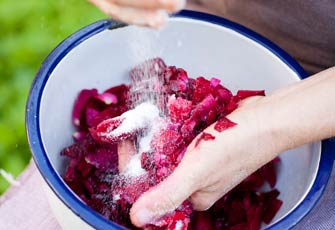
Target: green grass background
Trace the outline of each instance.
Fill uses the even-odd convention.
[[[25,106],[30,86],[39,67],[50,51],[65,38],[80,28],[104,17],[106,17],[93,6],[84,0],[25,0],[21,1],[9,0],[0,0],[0,167],[16,176],[20,174],[30,160],[31,156],[27,142],[25,131]],[[8,184],[4,179],[0,177],[0,195],[8,188]]]

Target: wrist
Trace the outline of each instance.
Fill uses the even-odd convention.
[[[272,117],[273,107],[272,103],[266,103],[266,97],[255,96],[244,100],[240,103],[239,108],[227,116],[227,118],[238,124],[231,131],[233,138],[240,141],[240,145],[247,150],[247,154],[251,156],[258,165],[257,168],[270,161],[283,152],[286,147],[281,135],[277,135],[278,126],[273,121]]]

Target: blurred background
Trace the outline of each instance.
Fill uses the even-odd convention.
[[[65,38],[82,27],[100,19],[105,18],[103,14],[85,0],[44,0],[40,1],[34,0],[15,1],[11,0],[0,0],[0,167],[10,173],[15,177],[21,173],[31,158],[25,132],[25,105],[30,86],[39,67],[50,51]],[[0,195],[8,188],[9,184],[0,176]]]

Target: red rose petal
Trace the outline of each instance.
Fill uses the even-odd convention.
[[[245,223],[239,223],[241,224],[237,224],[233,226],[230,226],[226,229],[229,230],[249,230],[249,226]]]
[[[227,118],[225,117],[223,117],[219,119],[215,124],[214,129],[219,132],[221,132],[228,129],[233,127],[237,125],[237,124],[231,121]]]
[[[276,215],[278,211],[281,207],[283,203],[284,202],[278,199],[276,199],[271,202],[268,203],[268,207],[263,213],[263,219],[264,223],[269,224],[275,216]]]
[[[209,81],[202,77],[198,77],[196,80],[194,92],[192,100],[194,105],[200,102],[207,96],[211,93],[212,89],[210,82],[211,81]]]
[[[210,214],[210,212],[206,211],[204,212],[197,212],[196,211],[195,216],[191,224],[192,224],[192,230],[211,230],[213,229],[212,222]]]
[[[191,117],[192,120],[198,121],[202,121],[206,120],[206,118],[210,111],[216,108],[216,102],[214,98],[211,94],[208,94],[201,102],[197,104],[192,112]]]
[[[266,179],[272,189],[275,186],[276,182],[276,171],[275,164],[270,163],[270,164],[265,165],[260,169],[261,171],[262,177],[264,177]]]
[[[171,96],[169,99],[168,104],[169,116],[172,122],[177,122],[175,123],[182,122],[189,118],[192,108],[192,102],[188,100],[178,97]]]
[[[75,102],[72,114],[72,120],[74,125],[78,127],[79,127],[82,125],[81,116],[85,107],[90,99],[98,94],[97,90],[95,89],[88,90],[84,89],[79,94]]]
[[[202,132],[199,138],[196,140],[195,147],[197,147],[202,140],[208,141],[209,140],[214,140],[215,138],[216,137],[212,135],[212,134],[204,132]]]
[[[205,122],[209,125],[213,123],[217,120],[218,114],[216,110],[217,109],[212,109],[208,114]]]
[[[278,211],[282,205],[284,203],[280,200],[276,198],[279,196],[279,191],[275,189],[266,193],[263,193],[264,201],[264,206],[262,214],[263,215],[262,218],[264,222],[264,223],[269,224],[275,216]]]
[[[210,82],[210,86],[213,88],[215,88],[220,84],[220,80],[216,78],[211,78]]]
[[[184,124],[181,128],[180,131],[184,139],[190,140],[188,139],[193,139],[195,135],[195,130],[197,123],[195,120],[189,119],[187,120],[186,120]]]
[[[94,153],[90,153],[85,156],[85,161],[100,170],[107,170],[109,169],[116,170],[118,165],[118,160],[117,147],[118,146],[115,145],[111,146],[107,147],[109,148],[98,148]]]
[[[92,127],[94,124],[95,117],[100,113],[99,111],[92,107],[88,106],[87,105],[85,112],[85,122],[88,127]]]
[[[242,100],[248,97],[257,96],[265,96],[265,91],[263,90],[238,90],[236,96],[240,99],[238,100]]]
[[[132,204],[137,200],[139,196],[148,190],[152,186],[149,182],[151,181],[150,180],[147,175],[145,175],[140,178],[136,178],[135,180],[131,181],[128,179],[127,183],[124,184],[122,188],[122,192],[121,195],[122,199],[123,199],[129,203]]]
[[[169,230],[177,230],[175,229],[182,230],[187,230],[189,225],[190,221],[189,217],[185,213],[180,211],[176,211],[170,223],[168,223],[167,227],[164,229]]]
[[[246,222],[247,218],[247,212],[245,211],[249,209],[242,205],[245,204],[239,199],[234,199],[228,204],[229,208],[226,210],[226,214],[227,222],[231,225],[235,225],[237,224]],[[244,196],[245,198],[249,198],[248,196]],[[249,199],[248,201],[250,202]],[[227,208],[226,206],[225,208]]]
[[[261,226],[261,215],[262,207],[259,205],[256,206],[256,205],[248,210],[247,211],[248,227],[249,230],[259,230]]]
[[[238,108],[238,103],[239,99],[235,96],[233,96],[228,103],[225,109],[226,109],[226,114],[230,114],[232,112],[236,109]]]
[[[219,86],[216,86],[213,92],[215,95],[221,98],[225,105],[227,105],[231,99],[233,95],[232,94],[230,90],[226,88],[221,85],[217,85]]]
[[[169,66],[164,69],[164,79],[167,84],[169,84],[171,80],[172,81],[181,81],[187,83],[188,83],[189,79],[187,73],[184,69],[180,68],[176,68],[175,66]]]
[[[75,141],[80,141],[84,139],[88,134],[87,132],[81,131],[75,131],[77,132],[73,133],[73,137]]]
[[[134,136],[138,130],[132,130],[132,132],[123,133],[117,134],[113,134],[113,131],[117,129],[122,123],[123,122],[123,118],[119,117],[115,117],[115,118],[108,119],[102,122],[95,128],[91,128],[89,129],[90,133],[95,140],[100,143],[105,143],[114,144],[123,140],[128,139]]]
[[[129,98],[129,87],[127,85],[123,84],[107,89],[104,93],[109,93],[117,96],[118,102],[119,105],[123,105],[127,104],[127,102]]]
[[[256,191],[260,189],[264,184],[266,180],[266,178],[262,176],[262,175],[259,170],[257,171],[245,179],[241,184],[241,189],[249,191],[251,190]]]
[[[157,76],[158,77],[162,74],[166,67],[166,65],[162,59],[160,58],[155,58],[146,61],[143,63],[135,67],[131,70],[130,75],[132,79],[133,82],[140,82],[140,81],[149,77]]]
[[[126,107],[122,106],[114,107],[116,106],[110,106],[105,109],[101,111],[95,116],[94,117],[92,121],[91,119],[91,127],[95,127],[97,126],[104,121],[112,118],[120,116],[123,113],[127,111]]]
[[[159,153],[164,153],[164,155],[169,155],[173,153],[179,146],[182,143],[183,139],[181,135],[177,131],[170,129],[164,129],[166,130],[162,130],[154,139],[152,143],[153,147],[154,145],[154,150],[158,152]],[[173,145],[170,144],[173,143]]]

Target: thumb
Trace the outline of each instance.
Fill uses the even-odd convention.
[[[130,217],[133,224],[139,227],[149,224],[163,216],[173,211],[187,199],[196,189],[196,182],[194,173],[192,169],[184,166],[188,166],[182,162],[180,164],[171,175],[158,185],[145,193],[135,202],[130,212]]]

